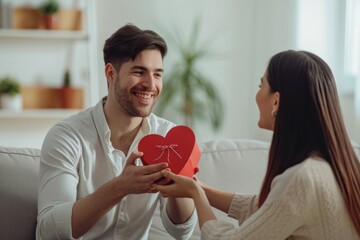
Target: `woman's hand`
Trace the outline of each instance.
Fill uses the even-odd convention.
[[[183,197],[192,198],[194,201],[198,216],[200,228],[207,221],[217,219],[212,211],[212,210],[209,202],[204,191],[200,185],[195,177],[193,178],[186,177],[179,175],[174,174],[167,170],[162,170],[161,173],[163,177],[168,179],[173,182],[168,185],[161,185],[155,184],[152,186],[154,191],[156,190],[161,192],[164,197],[171,197],[178,198]]]
[[[195,175],[194,174],[193,179],[203,188],[207,186],[207,185],[200,181],[198,177]]]
[[[153,184],[153,186],[151,186],[155,189],[153,190],[160,191],[163,197],[186,198],[194,198],[197,193],[202,190],[200,186],[194,179],[187,177],[175,174],[167,170],[164,170],[160,172],[164,178],[169,179],[172,183],[165,185]]]

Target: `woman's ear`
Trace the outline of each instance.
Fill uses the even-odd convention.
[[[272,112],[272,116],[275,117],[277,116],[278,108],[279,110],[280,98],[280,94],[279,92],[275,92],[273,96],[274,96],[273,99],[273,105]]]

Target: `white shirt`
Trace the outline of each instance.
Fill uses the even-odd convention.
[[[102,100],[96,106],[83,111],[60,122],[53,126],[46,136],[42,147],[40,167],[40,181],[38,199],[38,222],[36,234],[38,239],[72,239],[71,216],[74,202],[94,192],[102,185],[120,174],[128,157],[121,151],[113,148],[110,139],[110,131],[104,115]],[[176,239],[189,239],[196,225],[197,219],[195,211],[186,223],[174,225],[166,213],[166,201],[159,193],[153,194],[132,194],[125,197],[96,223],[81,239],[147,239],[154,211],[159,201],[162,221],[166,230]],[[150,133],[156,133],[164,136],[175,124],[151,114],[143,120],[141,128],[129,150],[128,155],[136,148],[141,137]],[[142,165],[139,158],[136,165]]]

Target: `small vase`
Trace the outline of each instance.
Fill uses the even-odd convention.
[[[58,14],[46,14],[48,15],[43,15],[44,28],[48,30],[54,30],[59,28],[59,21]]]
[[[83,90],[79,88],[69,87],[63,87],[61,90],[62,104],[62,108],[71,109],[79,109],[83,108]]]
[[[0,95],[0,103],[1,109],[15,111],[21,111],[22,109],[23,104],[22,101],[22,96],[23,95],[19,94],[13,96],[5,94],[1,94],[3,95]]]

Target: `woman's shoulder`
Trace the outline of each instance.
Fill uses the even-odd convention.
[[[331,167],[329,163],[324,159],[317,157],[309,157],[300,163],[291,167],[286,170],[281,174],[277,176],[274,180],[283,179],[292,179],[296,178],[303,179],[303,178],[307,179],[315,175],[316,176],[322,176],[333,175]]]
[[[319,196],[319,193],[324,193],[329,191],[333,194],[337,194],[338,190],[337,182],[334,174],[329,163],[324,159],[315,157],[311,157],[294,166],[289,168],[281,174],[274,178],[271,188],[273,189],[277,189],[277,192],[281,191],[290,195],[299,194],[303,197],[311,197]]]
[[[331,168],[328,162],[321,158],[311,157],[294,166],[289,168],[281,174],[274,178],[271,188],[273,190],[280,195],[283,193],[300,194],[310,193],[316,191],[320,188],[322,188],[326,185],[332,188],[336,185],[336,180]]]
[[[325,179],[329,180],[328,178],[336,179],[334,177],[334,175],[332,169],[330,165],[325,159],[317,157],[309,157],[309,158],[305,160],[300,164],[299,165],[296,177],[302,179],[309,179],[313,181],[320,181],[325,178]]]

